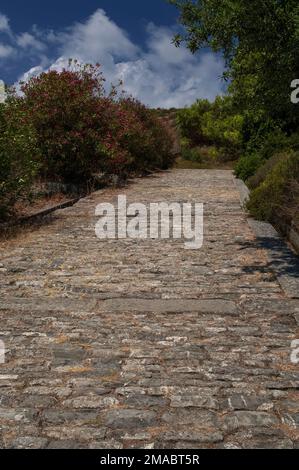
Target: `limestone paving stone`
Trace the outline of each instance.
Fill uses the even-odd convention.
[[[96,192],[71,207],[52,214],[44,225],[20,232],[17,236],[0,243],[0,338],[5,344],[5,363],[0,365],[0,412],[1,446],[5,448],[83,448],[100,449],[143,448],[147,449],[256,448],[295,448],[299,445],[298,422],[298,366],[291,361],[291,343],[299,337],[298,260],[270,228],[249,220],[241,205],[238,187],[231,171],[215,170],[174,170],[136,181],[124,188]],[[129,203],[182,202],[204,203],[204,246],[199,250],[184,250],[184,240],[140,240],[120,239],[100,241],[95,234],[95,209],[98,203],[116,203],[119,194],[126,194]]]

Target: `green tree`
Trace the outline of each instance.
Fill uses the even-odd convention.
[[[230,155],[232,159],[236,159],[240,154],[242,146],[242,136],[243,116],[237,113],[232,105],[232,101],[230,95],[225,97],[217,97],[211,108],[211,110],[204,115],[202,129],[203,135],[212,143],[221,148],[223,153]]]
[[[297,128],[299,123],[299,107],[294,107],[290,100],[290,85],[292,80],[299,77],[299,58],[298,54],[299,38],[299,13],[298,0],[168,0],[179,8],[181,14],[180,19],[186,30],[185,35],[179,35],[175,37],[175,42],[178,46],[184,40],[192,52],[208,47],[216,52],[220,52],[225,56],[226,64],[225,79],[231,82],[230,89],[240,109],[249,109],[255,112],[262,112],[269,118],[278,120],[290,130]]]
[[[197,100],[191,107],[182,109],[178,111],[177,116],[177,121],[179,126],[180,126],[182,137],[193,145],[196,145],[206,143],[206,139],[203,134],[202,129],[203,121],[203,117],[205,113],[211,110],[212,104],[207,100]]]

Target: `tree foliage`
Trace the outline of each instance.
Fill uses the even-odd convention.
[[[186,30],[186,35],[176,36],[175,41],[178,46],[184,40],[193,53],[202,48],[208,47],[217,52],[223,53],[226,63],[225,79],[230,81],[230,87],[233,97],[240,109],[261,113],[272,119],[280,121],[281,125],[286,126],[290,129],[296,129],[299,123],[299,112],[290,101],[290,87],[291,81],[299,76],[299,9],[297,0],[169,0],[180,9],[181,15],[180,19]]]
[[[174,41],[178,45],[184,41],[192,52],[208,47],[225,57],[226,67],[223,78],[228,81],[228,92],[236,117],[227,109],[217,114],[217,106],[213,105],[212,110],[204,115],[201,131],[204,135],[208,135],[219,145],[219,137],[229,137],[232,143],[238,139],[242,153],[235,170],[237,176],[243,179],[258,182],[258,186],[254,188],[248,207],[254,216],[272,221],[280,217],[285,219],[290,207],[294,208],[291,217],[298,211],[299,197],[298,149],[299,139],[299,106],[291,102],[291,82],[299,76],[299,5],[297,0],[169,0],[180,9],[180,20],[185,29],[185,34],[176,36]],[[238,132],[233,131],[236,124]]]
[[[217,97],[214,103],[204,100],[197,100],[191,107],[183,109],[179,111],[177,120],[181,131],[184,153],[194,159],[194,148],[204,145],[214,147],[214,156],[221,155],[224,160],[236,160],[240,155],[242,147],[242,139],[243,117],[234,107],[230,96],[225,97]]]
[[[183,139],[189,141],[191,145],[197,145],[206,143],[206,139],[203,133],[203,117],[205,113],[211,110],[211,103],[207,100],[197,100],[191,107],[182,109],[178,111],[177,116],[177,121],[180,128]]]

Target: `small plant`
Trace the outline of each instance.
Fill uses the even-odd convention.
[[[259,154],[255,153],[252,154],[247,156],[245,156],[241,157],[238,161],[235,167],[235,173],[238,178],[244,180],[242,181],[246,181],[255,174],[258,169],[262,166],[265,161]]]

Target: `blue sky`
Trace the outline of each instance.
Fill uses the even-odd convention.
[[[54,0],[50,1],[26,0],[1,0],[0,7],[0,78],[11,84],[20,79],[27,79],[51,68],[59,70],[66,66],[69,57],[76,58],[82,62],[101,62],[108,83],[116,83],[121,79],[126,90],[150,106],[179,107],[191,104],[198,98],[212,99],[224,90],[221,80],[223,65],[221,58],[208,51],[201,52],[194,56],[184,48],[177,49],[171,42],[173,35],[180,27],[177,22],[178,11],[164,0],[151,0],[147,1],[135,0],[90,0],[86,1]]]

